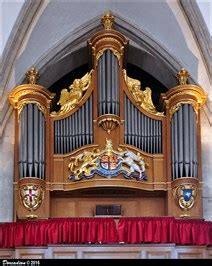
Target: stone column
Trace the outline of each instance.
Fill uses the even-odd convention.
[[[7,124],[2,137],[0,139],[0,222],[9,222],[13,221],[13,188],[14,166],[14,129],[15,125],[14,120],[14,112],[13,112]]]
[[[201,128],[202,144],[202,171],[203,187],[203,191],[202,195],[203,199],[203,218],[207,220],[211,220],[212,222],[212,163],[211,165],[212,159],[212,138],[211,140],[212,132],[212,126],[210,125],[205,113],[203,113],[201,118],[202,120]]]

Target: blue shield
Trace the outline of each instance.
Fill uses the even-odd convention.
[[[186,202],[187,202],[191,199],[192,193],[192,189],[184,189],[183,192],[183,197]]]

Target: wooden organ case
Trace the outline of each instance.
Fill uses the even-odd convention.
[[[102,18],[103,30],[94,34],[88,43],[88,47],[92,61],[92,69],[80,79],[76,79],[68,88],[61,91],[59,102],[60,110],[56,111],[50,109],[54,96],[45,88],[36,84],[39,76],[35,68],[30,69],[26,74],[28,83],[15,87],[9,95],[9,99],[15,110],[15,169],[14,192],[15,197],[14,212],[18,219],[30,218],[73,217],[93,216],[96,204],[117,204],[122,206],[122,216],[185,216],[198,218],[202,217],[202,193],[200,121],[200,112],[206,98],[204,91],[200,86],[187,84],[188,72],[183,68],[177,75],[179,85],[160,96],[160,111],[157,110],[152,101],[150,88],[142,88],[141,82],[128,76],[124,64],[128,42],[124,36],[113,29],[114,16],[107,12]]]

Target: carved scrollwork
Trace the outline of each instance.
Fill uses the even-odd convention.
[[[105,51],[109,49],[109,51],[110,49],[117,58],[119,62],[120,61],[122,54],[121,54],[116,50],[114,48],[110,47],[111,48],[104,48],[99,51],[96,56],[97,62],[98,63],[99,58],[102,56]]]
[[[184,104],[188,104],[192,105],[193,108],[197,118],[198,112],[198,108],[197,104],[192,101],[182,101],[172,106],[169,111],[170,115],[170,120],[171,122],[172,117],[174,114],[174,113],[178,111],[180,107]]]
[[[18,120],[20,117],[20,115],[22,111],[27,104],[35,104],[41,112],[45,115],[46,115],[46,108],[39,103],[39,102],[31,100],[26,100],[22,102],[21,102],[18,107]]]

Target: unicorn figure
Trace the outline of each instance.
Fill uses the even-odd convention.
[[[142,158],[139,153],[137,155],[132,152],[127,150],[122,153],[122,163],[127,165],[130,169],[126,172],[128,172],[127,176],[129,176],[133,173],[135,172],[139,173],[139,175],[138,179],[141,179],[139,180],[146,178],[145,174],[144,176],[145,168],[145,164]]]

